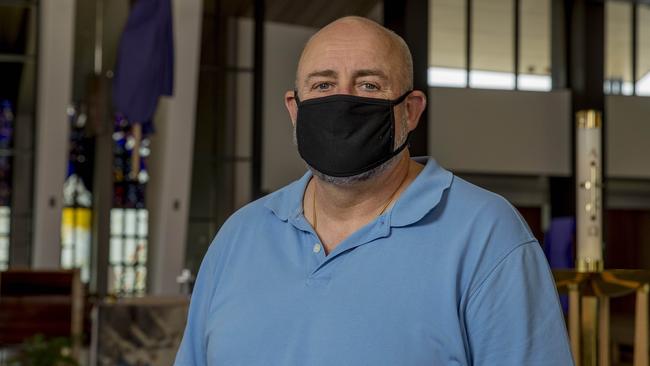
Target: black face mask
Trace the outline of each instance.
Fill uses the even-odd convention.
[[[301,101],[294,91],[298,109],[296,132],[299,153],[306,163],[320,172],[332,177],[347,177],[361,174],[381,165],[402,151],[408,144],[408,139],[398,148],[394,150],[395,130],[395,119],[393,107],[401,103],[412,91],[408,91],[395,100],[389,100],[348,95],[334,95]]]

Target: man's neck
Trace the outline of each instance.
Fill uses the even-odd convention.
[[[316,230],[327,252],[331,251],[344,239],[379,216],[384,206],[386,211],[397,199],[401,193],[415,178],[422,169],[422,165],[412,161],[406,151],[398,159],[390,168],[376,176],[365,181],[347,185],[338,185],[326,182],[318,178],[312,179],[305,193],[303,203],[305,215],[312,225],[316,226]],[[318,225],[314,225],[314,216],[316,216]]]

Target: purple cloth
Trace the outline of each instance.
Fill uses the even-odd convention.
[[[571,217],[560,217],[552,220],[546,233],[544,240],[544,251],[551,267],[552,268],[574,268],[574,253],[576,229],[576,225],[575,218]]]
[[[563,269],[574,268],[575,258],[575,248],[576,222],[574,217],[560,217],[552,220],[546,233],[544,240],[544,252],[551,268],[556,269]],[[568,312],[568,296],[562,295],[560,299],[564,312]]]
[[[137,0],[131,10],[119,44],[115,75],[113,83],[113,103],[116,111],[123,114],[131,122],[145,123],[151,120],[155,112],[159,97],[163,95],[172,95],[173,89],[173,66],[174,58],[171,5],[170,0]]]

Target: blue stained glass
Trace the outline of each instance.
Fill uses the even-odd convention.
[[[85,108],[83,105],[78,108],[70,108],[68,112],[70,127],[70,144],[69,159],[70,167],[68,171],[69,175],[74,174],[80,174],[80,171],[86,166],[91,165],[91,155],[93,142],[91,137],[86,132],[86,126],[87,116],[85,112]]]
[[[0,103],[0,148],[6,149],[10,149],[13,136],[13,130],[14,114],[13,110],[12,105],[8,100],[2,100]]]
[[[0,100],[0,206],[9,206],[11,201],[12,163],[12,155],[11,150],[13,146],[14,118],[14,111],[11,102],[7,100]]]
[[[147,163],[149,152],[149,138],[153,131],[153,126],[151,122],[141,124],[142,134],[139,149],[139,168],[137,174],[134,173],[133,160],[133,155],[136,144],[133,125],[121,114],[116,114],[114,124],[114,131],[113,135],[114,145],[114,158],[113,163],[114,185],[114,200],[113,207],[120,208],[145,208],[145,197],[146,185],[148,178]]]
[[[66,183],[64,189],[64,198],[66,206],[73,207],[91,207],[92,187],[94,170],[93,166],[94,150],[94,140],[87,131],[87,119],[86,106],[82,104],[69,107],[67,112],[70,125],[68,160],[66,179]]]

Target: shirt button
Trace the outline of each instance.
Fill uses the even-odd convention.
[[[314,244],[313,248],[313,252],[315,253],[319,253],[320,252],[322,247],[320,243],[315,243],[317,244]]]

